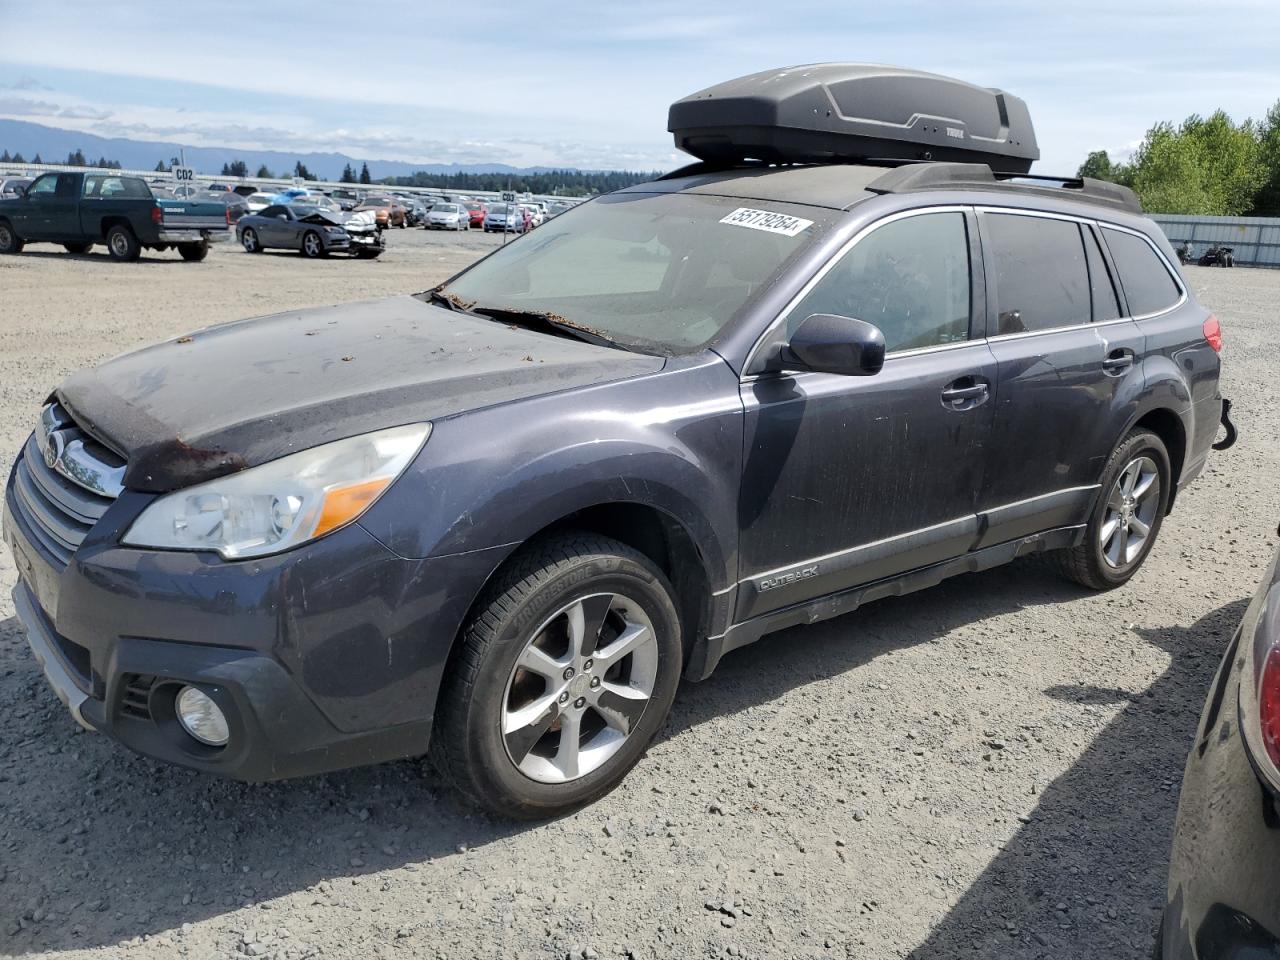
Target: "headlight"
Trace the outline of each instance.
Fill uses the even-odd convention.
[[[429,436],[431,424],[416,424],[380,431],[330,443],[164,496],[145,509],[122,539],[128,545],[185,550],[215,550],[229,560],[278,553],[316,538],[359,518],[407,467]]]

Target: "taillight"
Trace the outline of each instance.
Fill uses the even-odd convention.
[[[1274,647],[1269,652],[1261,674],[1258,691],[1258,709],[1263,745],[1271,761],[1276,767],[1280,769],[1280,647]]]
[[[1222,336],[1220,323],[1215,315],[1211,315],[1203,322],[1202,329],[1204,338],[1215,352],[1221,352],[1222,346]]]
[[[151,217],[154,223],[161,224],[163,220],[163,210],[158,204],[152,208]]]

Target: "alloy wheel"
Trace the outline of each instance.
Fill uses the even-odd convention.
[[[247,252],[253,252],[257,245],[257,240],[256,235],[252,230],[248,230],[243,234],[242,243]]]
[[[307,255],[313,257],[318,256],[320,249],[320,242],[318,237],[314,234],[307,234],[304,240],[304,247]]]
[[[575,599],[555,613],[528,636],[511,672],[502,701],[501,732],[509,759],[526,776],[541,783],[565,783],[587,775],[614,756],[634,731],[654,692],[658,668],[659,647],[651,621],[637,602],[623,594],[601,593]]]
[[[1131,461],[1120,473],[1109,495],[1103,520],[1099,528],[1099,540],[1104,560],[1111,568],[1121,568],[1130,564],[1140,556],[1148,541],[1160,503],[1160,473],[1155,461],[1147,456],[1140,456]]]

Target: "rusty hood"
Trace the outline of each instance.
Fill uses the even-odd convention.
[[[166,492],[263,463],[309,447],[390,426],[449,417],[470,410],[661,370],[664,359],[575,341],[451,311],[408,296],[292,312],[218,326],[123,355],[72,376],[58,389],[58,397],[83,427],[128,460],[124,486],[135,490]]]

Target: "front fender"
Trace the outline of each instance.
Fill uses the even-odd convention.
[[[738,484],[741,470],[742,412],[736,377],[717,356],[672,363],[658,373],[465,413],[437,422],[423,453],[360,523],[397,555],[412,559],[448,556],[501,546],[514,548],[558,520],[585,508],[618,501],[650,506],[679,521],[701,552],[713,591],[736,580]]]

